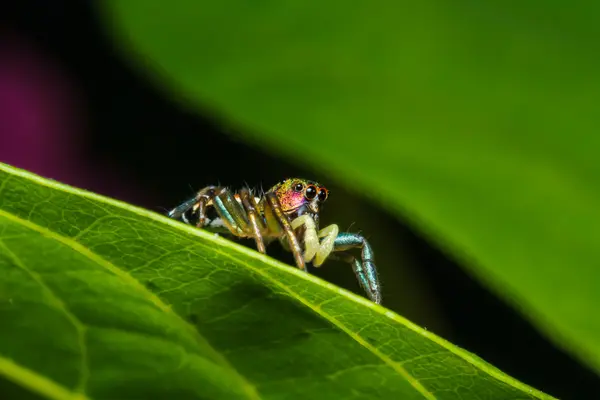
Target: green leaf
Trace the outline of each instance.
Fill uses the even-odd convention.
[[[470,353],[456,347],[382,307],[245,247],[154,213],[64,185],[0,164],[0,393],[7,398],[25,398],[26,393],[50,399],[181,398],[318,399],[349,398],[456,399],[499,399],[551,398],[507,376]]]
[[[408,3],[395,1],[351,3],[336,1],[253,1],[229,0],[200,3],[189,0],[170,8],[157,0],[108,2],[116,38],[134,46],[131,53],[140,54],[169,87],[187,99],[220,112],[242,127],[252,141],[339,178],[352,188],[369,188],[368,193],[399,215],[408,215],[416,225],[468,264],[469,269],[531,318],[542,331],[600,372],[600,263],[600,165],[598,161],[600,118],[597,109],[600,99],[598,2],[584,2],[585,6],[565,8],[562,2],[451,1],[429,0]]]

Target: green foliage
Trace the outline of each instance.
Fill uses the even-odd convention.
[[[259,399],[401,398],[406,399],[499,399],[550,398],[508,377],[476,357],[401,318],[394,313],[305,273],[234,243],[142,209],[73,188],[0,164],[0,391],[4,398],[93,399],[157,398],[222,399],[244,398]]]
[[[175,8],[156,0],[110,1],[109,5],[118,43],[133,44],[133,50],[164,79],[165,87],[204,107],[213,108],[238,124],[251,140],[318,170],[325,170],[349,187],[362,189],[399,215],[408,214],[420,229],[433,235],[440,245],[462,259],[476,275],[510,301],[550,337],[600,372],[600,284],[600,200],[599,127],[600,66],[597,15],[598,3],[566,8],[562,2],[488,2],[429,0],[411,3],[392,1],[350,3],[338,1],[180,1]]]

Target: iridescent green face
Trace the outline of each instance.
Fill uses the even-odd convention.
[[[307,212],[316,215],[319,211],[319,205],[327,199],[328,195],[328,190],[323,186],[316,182],[304,179],[296,178],[289,178],[272,187],[268,192],[275,192],[281,205],[282,211],[289,214],[293,213],[299,216]]]

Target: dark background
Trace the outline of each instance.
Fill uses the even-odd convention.
[[[355,188],[349,192],[328,181],[327,171],[320,171],[318,163],[308,157],[306,165],[292,165],[285,160],[239,141],[224,132],[211,114],[199,115],[171,99],[125,61],[113,47],[89,1],[7,1],[0,6],[0,161],[14,165],[63,182],[124,200],[160,212],[176,205],[204,185],[217,183],[237,187],[245,184],[269,186],[285,177],[298,176],[319,180],[333,190],[322,217],[325,223],[337,222],[343,228],[360,231],[370,240],[376,253],[383,285],[385,305],[456,344],[475,353],[510,375],[545,392],[563,399],[600,399],[600,381],[597,376],[550,343],[516,312],[470,277],[457,262],[404,223],[368,201],[367,189]],[[360,294],[350,268],[343,264],[328,263],[315,274]],[[268,253],[290,263],[291,257],[273,246]]]

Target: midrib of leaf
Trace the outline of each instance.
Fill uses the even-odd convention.
[[[296,292],[288,286],[277,280],[267,273],[237,258],[217,249],[212,249],[217,253],[247,267],[247,268],[260,275],[289,294],[294,299],[310,309],[317,314],[331,323],[373,354],[394,370],[405,379],[407,380],[412,387],[429,400],[436,400],[436,397],[431,393],[399,363],[394,361],[381,352],[356,333],[352,331],[334,317],[317,306],[312,304],[310,301]]]
[[[55,232],[0,209],[0,216],[4,217],[29,229],[59,242],[64,245],[69,247],[80,254],[124,280],[161,310],[174,316],[193,333],[197,340],[203,344],[205,348],[211,352],[213,357],[234,374],[239,380],[246,394],[249,399],[257,400],[261,399],[253,385],[249,382],[228,362],[224,356],[213,348],[203,336],[187,321],[182,318],[176,313],[157,296],[149,290],[131,275],[99,256],[81,244],[71,239],[58,234]]]
[[[31,173],[0,163],[0,169],[50,188],[66,192],[120,208],[149,219],[168,225],[188,234],[195,235],[206,241],[217,243],[221,246],[232,249],[233,253],[241,253],[283,272],[311,282],[334,292],[346,298],[369,308],[391,320],[402,325],[446,349],[495,379],[541,399],[554,399],[554,398],[512,378],[467,352],[387,309],[350,292],[297,269],[292,268],[269,257],[226,239],[186,225],[162,215],[113,199],[46,179]],[[254,272],[259,274],[290,294],[297,301],[306,306],[341,330],[363,347],[395,370],[428,400],[436,398],[428,391],[409,373],[399,363],[394,361],[369,344],[366,340],[339,321],[266,272],[255,268],[235,256],[217,250],[218,245],[209,249],[218,252]],[[14,219],[24,222],[44,231],[51,237],[61,241],[75,249],[81,248],[94,257],[92,261],[97,259],[117,270],[119,276],[125,276],[128,281],[135,282],[136,286],[146,294],[155,298],[166,312],[173,312],[167,305],[132,276],[98,256],[77,242],[59,235],[47,229],[0,210],[0,213],[11,215]],[[252,391],[254,398],[259,398],[253,386],[244,379],[225,359],[221,354],[209,346],[220,359],[239,376]],[[195,328],[179,317],[186,324],[208,345],[205,339],[201,337]]]
[[[393,312],[363,298],[311,275],[296,269],[284,266],[283,271],[291,272],[297,276],[310,280],[339,294],[371,308],[390,319],[410,329],[424,337],[438,344],[447,350],[473,365],[483,372],[500,381],[508,384],[529,394],[536,396],[541,399],[554,399],[553,397],[530,387],[517,380],[511,378],[497,369],[492,367],[488,363],[483,363],[477,358],[455,346],[449,342],[424,329]],[[330,322],[393,369],[404,378],[426,399],[435,400],[435,396],[431,393],[401,365],[405,362],[396,362],[381,352],[358,334],[350,329],[341,322],[318,306],[314,305],[310,301],[288,286],[274,278],[269,274],[228,253],[220,251],[217,247],[209,247],[200,242],[201,246],[230,259],[236,263],[244,266],[263,277],[289,294],[294,299],[310,309],[318,315]],[[270,264],[277,268],[282,268],[271,260]],[[255,256],[253,251],[248,254]],[[236,246],[232,241],[226,241]],[[247,247],[242,248],[247,251]]]
[[[44,396],[49,399],[56,400],[90,400],[85,394],[72,392],[68,389],[45,377],[16,363],[12,360],[0,356],[0,373],[13,381],[18,383],[34,392]]]

